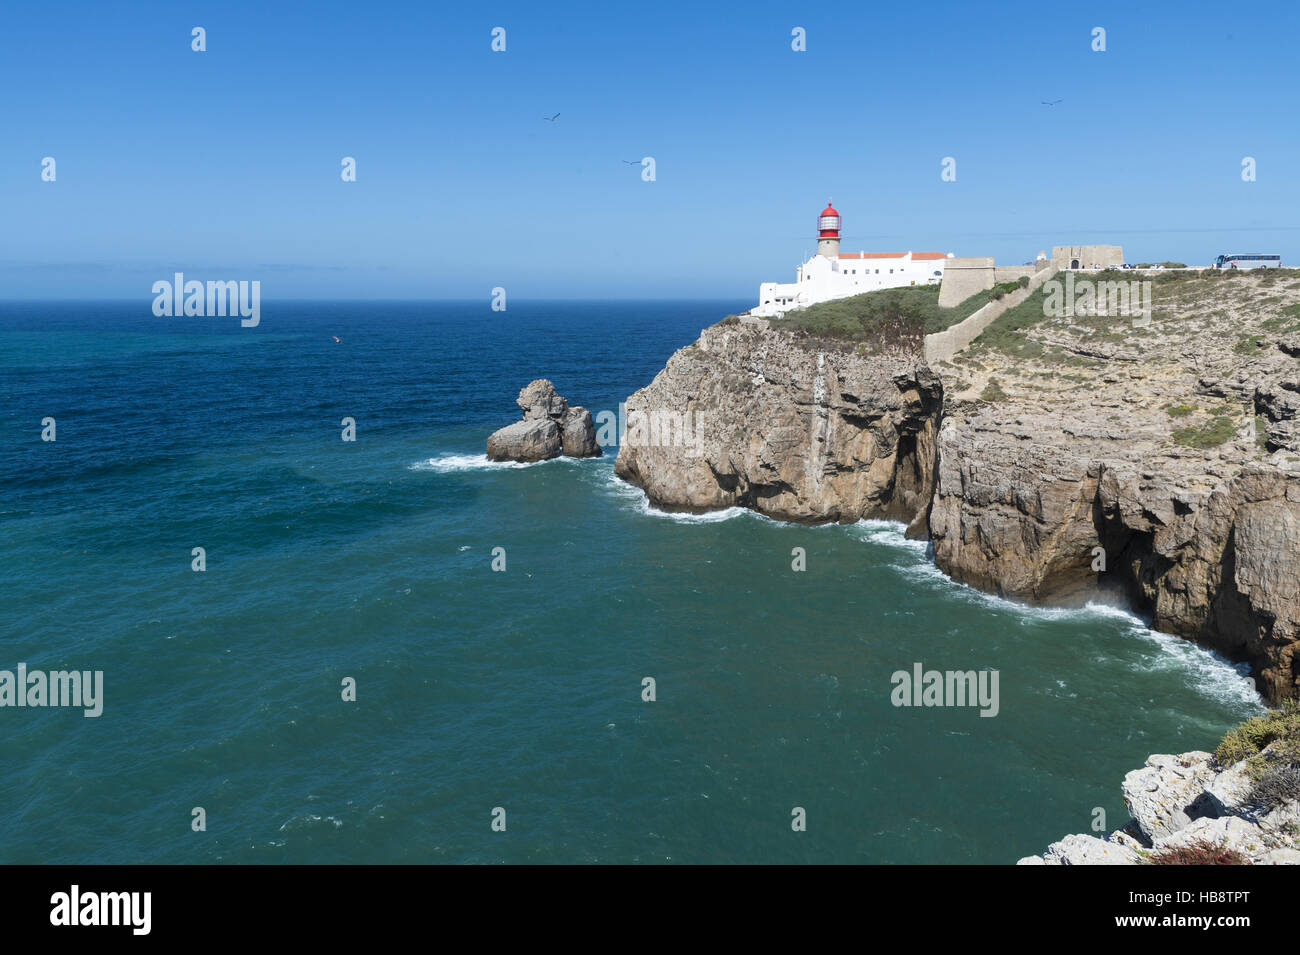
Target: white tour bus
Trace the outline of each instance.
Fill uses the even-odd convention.
[[[1281,268],[1281,256],[1276,254],[1227,254],[1219,255],[1215,261],[1215,268],[1220,269]]]

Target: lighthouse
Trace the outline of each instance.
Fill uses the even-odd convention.
[[[871,253],[864,251],[841,253],[842,217],[829,201],[817,219],[818,240],[817,253],[797,268],[794,283],[764,282],[759,286],[759,304],[747,314],[757,317],[778,317],[788,312],[822,302],[887,288],[940,284],[948,256],[939,252],[917,252]]]
[[[841,219],[839,214],[833,207],[828,198],[828,206],[819,214],[817,226],[819,232],[818,241],[818,254],[833,261],[838,261],[840,250],[840,241]]]

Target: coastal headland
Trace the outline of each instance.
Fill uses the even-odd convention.
[[[1105,598],[1150,616],[1154,626],[1250,664],[1261,695],[1273,702],[1298,696],[1300,627],[1300,271],[1272,269],[1258,272],[1174,271],[1154,276],[1111,270],[1083,273],[1069,286],[1072,297],[1082,285],[1147,282],[1135,295],[1142,309],[1111,308],[1105,295],[1063,303],[1059,279],[1000,284],[942,308],[937,286],[891,289],[820,304],[773,319],[729,315],[672,356],[652,382],[627,399],[629,413],[684,415],[694,422],[690,444],[628,441],[620,447],[615,470],[662,508],[700,511],[741,505],[780,520],[814,523],[880,518],[907,522],[909,536],[930,540],[936,565],[959,582],[1029,603],[1065,605]],[[960,350],[927,360],[927,343],[993,302],[998,313]]]

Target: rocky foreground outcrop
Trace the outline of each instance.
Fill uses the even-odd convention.
[[[1300,694],[1300,315],[1300,279],[1282,276],[1177,276],[1155,283],[1154,315],[1148,323],[1106,316],[1044,316],[1015,332],[993,326],[967,351],[930,369],[916,350],[879,351],[800,335],[776,322],[747,318],[707,328],[696,343],[678,351],[651,384],[628,398],[628,435],[621,446],[615,469],[663,508],[710,509],[741,505],[785,521],[820,522],[879,517],[909,522],[909,536],[931,538],[936,565],[961,582],[1031,603],[1077,603],[1101,591],[1113,591],[1153,618],[1156,629],[1181,635],[1252,665],[1260,691],[1273,702]],[[636,432],[636,416],[651,425]]]
[[[524,387],[517,398],[517,404],[523,411],[523,420],[496,431],[487,440],[486,452],[489,459],[496,461],[536,462],[564,455],[578,458],[600,456],[602,452],[596,440],[593,418],[588,410],[579,406],[570,407],[564,398],[556,394],[552,382],[539,378]]]
[[[1126,774],[1123,785],[1124,800],[1133,820],[1104,839],[1094,835],[1074,834],[1052,844],[1043,855],[1021,858],[1019,865],[1138,865],[1174,848],[1211,847],[1235,851],[1250,864],[1300,864],[1300,801],[1292,799],[1267,809],[1250,803],[1251,782],[1246,759],[1228,766],[1220,766],[1209,753],[1196,751],[1177,755],[1151,755],[1143,768]]]
[[[653,383],[627,399],[627,428],[616,463],[617,474],[642,487],[657,507],[698,510],[745,506],[777,519],[800,522],[852,522],[869,517],[910,521],[926,512],[933,487],[933,459],[943,388],[937,376],[911,353],[862,355],[853,344],[823,343],[817,347],[763,322],[744,321],[705,328],[697,342],[675,353]]]

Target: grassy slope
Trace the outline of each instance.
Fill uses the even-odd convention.
[[[1158,310],[1162,300],[1205,291],[1220,283],[1230,283],[1248,275],[1267,286],[1300,278],[1300,270],[1287,269],[1231,272],[1208,270],[1151,274],[1112,269],[1103,271],[1080,273],[1079,277],[1096,283],[1113,281],[1126,283],[1137,280],[1152,279],[1155,305]],[[993,322],[973,343],[976,349],[991,348],[1013,356],[1038,357],[1043,355],[1043,347],[1026,336],[1026,330],[1045,319],[1044,304],[1047,294],[1045,289],[1040,288],[1019,305],[1009,310]],[[1286,309],[1271,323],[1265,324],[1271,331],[1289,331],[1300,328],[1300,313]],[[1247,349],[1244,343],[1238,350],[1243,352]]]
[[[1080,274],[1079,280],[1126,282],[1148,280],[1153,282],[1154,328],[1137,328],[1104,316],[1077,316],[1069,321],[1075,340],[1082,345],[1119,341],[1140,342],[1156,329],[1168,336],[1171,330],[1185,325],[1188,334],[1197,334],[1200,323],[1221,323],[1224,347],[1246,358],[1265,349],[1275,333],[1300,334],[1300,303],[1293,302],[1300,285],[1300,270],[1204,271],[1144,273],[1110,270]],[[1043,312],[1047,292],[1041,289],[994,321],[954,363],[973,376],[970,383],[976,394],[986,374],[1021,373],[1018,390],[1042,391],[1076,381],[1076,390],[1092,388],[1105,368],[1106,360],[1079,354],[1048,343],[1052,337],[1036,333],[1036,327],[1049,320]],[[1167,414],[1185,425],[1172,431],[1173,444],[1204,450],[1222,445],[1236,434],[1241,410],[1230,402],[1198,401],[1194,406],[1184,400],[1163,405]],[[1005,397],[1001,382],[991,378],[979,397],[989,402]],[[1257,444],[1266,449],[1268,438],[1268,421],[1257,417]],[[1265,316],[1246,320],[1232,317],[1231,305]],[[1009,367],[999,355],[1017,359]]]
[[[912,286],[879,290],[814,305],[807,308],[786,313],[785,317],[773,320],[774,326],[788,328],[815,337],[865,343],[869,345],[910,344],[918,347],[926,334],[941,331],[962,320],[990,299],[991,291],[982,291],[950,309],[938,306],[939,285],[928,286]]]

